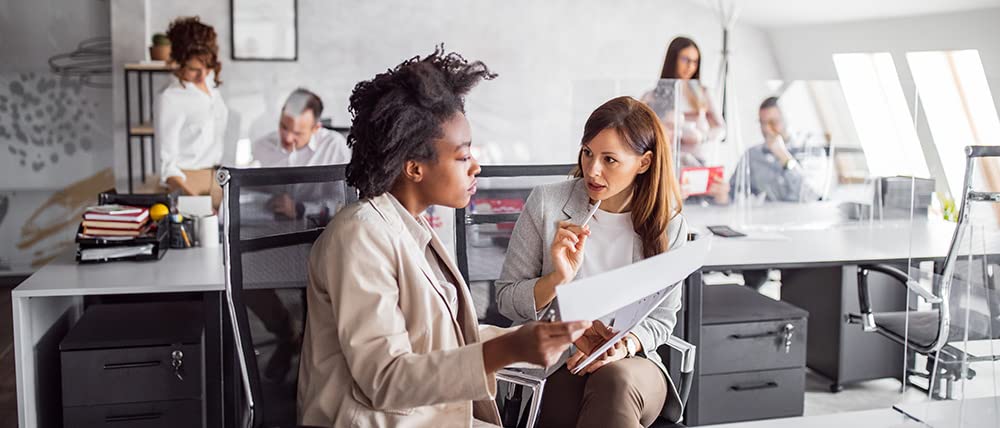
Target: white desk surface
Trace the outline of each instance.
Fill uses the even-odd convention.
[[[690,225],[699,232],[709,234],[704,225],[726,224],[750,236],[739,238],[714,238],[713,247],[705,264],[705,269],[785,268],[830,266],[859,263],[907,260],[928,260],[944,258],[949,248],[955,224],[943,220],[920,218],[912,220],[848,221],[842,217],[836,203],[820,203],[812,204],[767,204],[749,211],[736,207],[685,207],[684,214]],[[1000,252],[1000,241],[987,238],[987,251],[994,253]],[[745,220],[742,224],[732,219]]]
[[[156,261],[134,262],[116,262],[93,264],[78,264],[74,259],[74,251],[64,253],[32,275],[12,291],[12,298],[33,297],[154,293],[224,291],[224,272],[221,247],[209,248],[169,249],[162,259]]]

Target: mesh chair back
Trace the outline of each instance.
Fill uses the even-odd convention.
[[[345,165],[289,168],[221,169],[218,178],[224,189],[225,206],[223,212],[227,296],[246,408],[244,426],[260,427],[295,426],[298,359],[301,347],[301,335],[304,330],[308,259],[312,244],[338,209],[358,199],[356,191],[345,184]]]
[[[499,277],[513,228],[528,196],[535,186],[568,179],[576,164],[571,164],[550,165],[483,166],[479,177],[478,192],[472,199],[468,207],[456,210],[456,258],[459,269],[469,285],[477,308],[481,322],[495,325],[508,326],[511,322],[498,313],[495,297],[495,282]]]

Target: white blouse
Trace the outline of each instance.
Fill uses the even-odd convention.
[[[640,239],[634,230],[630,212],[614,213],[598,210],[592,220],[588,223],[591,233],[586,242],[584,257],[576,278],[578,279],[602,273],[632,264],[635,242]]]
[[[179,79],[172,79],[171,83],[162,91],[157,101],[158,110],[155,119],[155,135],[160,148],[161,184],[166,185],[167,177],[186,177],[182,170],[204,169],[219,165],[222,160],[224,144],[223,139],[228,117],[228,110],[218,89],[213,86],[214,74],[210,73],[206,79],[209,90],[208,94],[200,90],[195,84],[188,82],[182,84]]]

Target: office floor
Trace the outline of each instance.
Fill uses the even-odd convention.
[[[881,379],[846,385],[844,390],[836,394],[829,392],[828,387],[830,382],[821,376],[811,371],[807,371],[804,416],[815,416],[852,411],[885,409],[897,404],[929,401],[926,393],[909,385],[904,392],[900,395],[901,383],[894,379]],[[974,378],[963,383],[956,383],[957,395],[968,398],[975,398],[997,396],[1000,390],[1000,367],[998,363],[977,363],[970,366],[977,372]],[[780,299],[780,283],[777,275],[772,274],[772,279],[761,288],[761,293],[775,299]],[[979,343],[978,349],[969,348],[971,353],[981,355],[988,353],[989,343]],[[916,364],[922,368],[925,360],[921,359]],[[720,283],[726,281],[719,279]]]

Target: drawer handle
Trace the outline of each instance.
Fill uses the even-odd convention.
[[[730,387],[730,390],[739,392],[742,391],[746,391],[766,389],[777,388],[778,384],[772,381],[763,383],[746,385],[735,385]]]
[[[160,365],[160,361],[144,361],[140,362],[118,363],[104,364],[104,370],[127,369],[132,368],[155,367]]]
[[[114,422],[123,422],[145,420],[149,420],[158,419],[162,417],[162,413],[148,413],[144,414],[127,415],[117,416],[109,416],[105,418],[105,421],[109,423]]]
[[[793,324],[787,322],[780,330],[768,332],[752,334],[734,334],[729,336],[729,339],[741,340],[742,339],[756,339],[770,337],[775,337],[779,339],[780,343],[784,346],[784,350],[786,354],[790,353],[792,342],[793,332],[795,328]]]
[[[785,331],[772,331],[770,332],[759,333],[753,334],[734,334],[729,336],[730,339],[734,339],[738,340],[745,339],[754,339],[761,338],[783,336]]]

